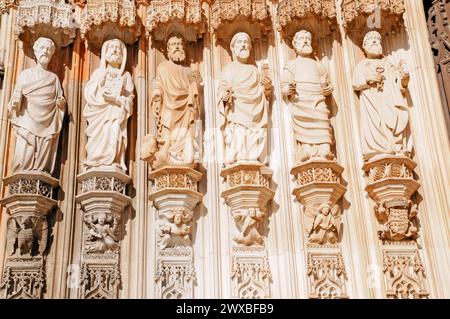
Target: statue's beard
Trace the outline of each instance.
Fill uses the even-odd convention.
[[[118,55],[114,54],[110,54],[106,59],[106,60],[108,64],[112,64],[118,66],[120,66],[122,62],[122,58]]]
[[[311,55],[313,53],[313,49],[312,46],[306,44],[297,49],[297,53],[300,55]]]
[[[46,65],[49,63],[50,59],[50,57],[45,54],[42,54],[37,57],[37,61],[41,64]]]
[[[237,57],[238,57],[245,60],[249,58],[250,54],[250,51],[247,49],[242,49],[237,52]]]
[[[383,55],[382,54],[382,46],[377,44],[372,44],[367,48],[367,52],[372,55],[377,56]]]
[[[176,50],[168,53],[169,57],[170,60],[174,62],[179,63],[184,61],[186,57],[184,50]]]

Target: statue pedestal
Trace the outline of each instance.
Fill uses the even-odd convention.
[[[131,203],[131,198],[127,196],[127,185],[132,180],[122,170],[112,167],[99,167],[78,175],[77,179],[81,186],[80,194],[75,198],[82,208],[84,225],[83,230],[83,247],[80,297],[87,299],[113,299],[118,298],[118,290],[120,286],[120,243],[123,238],[123,226],[122,215],[125,208]]]
[[[322,160],[313,160],[300,164],[292,169],[291,173],[295,178],[297,185],[293,192],[297,199],[303,206],[302,222],[305,227],[307,244],[306,249],[308,254],[307,265],[309,296],[315,299],[335,299],[348,298],[346,291],[346,274],[344,261],[341,254],[340,246],[342,222],[341,211],[338,202],[346,191],[346,187],[341,184],[342,167],[334,161]]]
[[[419,231],[418,209],[417,204],[413,203],[412,196],[419,189],[420,185],[414,178],[414,170],[416,163],[408,157],[387,155],[376,160],[368,162],[362,167],[366,174],[367,182],[366,190],[371,198],[375,201],[375,214],[380,224],[378,235],[382,242],[383,264],[383,269],[386,287],[386,297],[391,298],[401,299],[420,298],[427,298],[428,294],[425,281],[425,273],[416,241]]]
[[[60,182],[46,173],[35,171],[24,171],[15,173],[3,180],[8,189],[7,196],[0,201],[1,205],[5,206],[10,217],[7,222],[7,245],[5,265],[0,286],[4,291],[4,298],[30,298],[37,299],[41,298],[45,287],[45,253],[49,233],[47,217],[58,204],[53,195]]]
[[[412,195],[417,191],[420,185],[414,178],[413,171],[417,163],[406,157],[398,156],[386,156],[380,159],[366,163],[363,168],[366,173],[367,179],[367,185],[366,189],[369,195],[375,202],[375,214],[380,224],[380,228],[378,232],[380,239],[384,242],[411,241],[413,245],[418,235],[418,213],[417,206],[411,199]]]
[[[158,211],[157,240],[157,255],[158,261],[155,279],[157,284],[157,297],[167,299],[188,299],[194,297],[193,293],[195,278],[194,260],[191,237],[192,229],[192,222],[196,205],[202,200],[203,195],[198,192],[198,183],[202,178],[202,174],[189,166],[165,166],[151,172],[148,177],[154,184],[149,197]]]
[[[230,207],[236,228],[232,246],[232,264],[233,298],[270,298],[269,286],[271,275],[265,245],[268,211],[267,205],[274,195],[274,191],[270,189],[271,170],[260,163],[236,163],[222,170],[221,175],[226,180],[226,190],[222,192],[222,196]]]

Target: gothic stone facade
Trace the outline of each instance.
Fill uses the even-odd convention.
[[[0,166],[0,297],[5,298],[450,298],[450,157],[448,107],[449,1],[436,0],[424,7],[422,0],[254,0],[0,0],[0,153],[2,162]]]

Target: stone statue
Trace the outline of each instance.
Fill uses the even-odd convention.
[[[109,251],[117,252],[120,247],[119,240],[117,235],[118,227],[118,220],[111,215],[113,214],[108,214],[101,212],[103,213],[99,213],[95,216],[90,215],[85,219],[85,223],[88,227],[89,231],[87,235],[85,248],[87,253],[101,253]]]
[[[272,90],[272,83],[268,73],[266,64],[261,73],[256,66],[248,63],[251,50],[251,40],[248,34],[241,32],[232,37],[230,47],[234,60],[225,66],[220,81],[218,92],[218,107],[224,121],[221,126],[224,135],[225,149],[225,164],[229,165],[238,162],[260,162],[265,163],[267,152],[267,134],[269,98]]]
[[[45,218],[34,216],[22,216],[18,217],[10,217],[7,224],[7,253],[11,256],[18,252],[20,256],[32,256],[34,252],[35,243],[38,247],[37,251],[41,254],[43,254],[46,248],[48,236],[48,224]]]
[[[183,208],[177,208],[172,211],[168,213],[163,214],[168,222],[160,224],[159,229],[159,244],[161,249],[183,246],[191,246],[190,232],[191,234],[191,226],[189,225],[192,220],[192,215]]]
[[[334,160],[334,155],[331,150],[332,142],[332,129],[329,117],[329,111],[326,101],[326,97],[332,94],[333,89],[329,82],[328,74],[321,63],[312,58],[313,50],[311,43],[312,41],[312,36],[310,32],[302,30],[295,34],[293,41],[293,46],[297,54],[297,58],[288,62],[283,70],[282,77],[282,93],[287,99],[289,104],[293,122],[294,134],[297,144],[296,152],[297,160],[304,161],[312,159],[319,159]]]
[[[86,169],[102,166],[114,166],[126,171],[125,159],[125,155],[127,144],[127,120],[131,116],[133,108],[134,90],[134,85],[130,73],[125,70],[127,51],[125,44],[121,40],[115,39],[104,42],[102,47],[101,60],[101,64],[99,68],[94,71],[84,90],[84,94],[86,102],[83,112],[83,116],[87,121],[86,134],[87,138],[86,149],[87,153],[85,162],[84,162]]]
[[[381,36],[377,31],[371,31],[364,37],[363,48],[367,57],[356,66],[353,86],[355,91],[359,93],[361,109],[361,118],[360,118],[364,159],[367,161],[381,156],[385,154],[409,156],[412,149],[412,143],[409,130],[409,112],[407,103],[404,95],[409,83],[409,74],[405,66],[405,62],[401,61],[398,66],[392,65],[383,55]]]
[[[264,223],[266,216],[265,212],[257,208],[250,208],[236,211],[235,210],[232,214],[240,233],[239,236],[233,239],[236,243],[248,246],[253,245],[264,245],[263,237],[261,233],[262,223]]]
[[[27,69],[20,73],[8,107],[9,116],[16,135],[16,143],[13,161],[13,171],[33,170],[42,171],[52,174],[54,170],[59,136],[62,126],[66,101],[63,96],[61,84],[56,74],[48,71],[48,65],[55,51],[55,44],[51,39],[42,37],[35,41],[33,48],[37,63],[36,66]]]
[[[200,108],[198,94],[201,78],[198,68],[183,66],[186,56],[183,38],[179,35],[174,35],[169,37],[167,44],[168,61],[164,61],[158,66],[156,79],[154,82],[151,103],[152,107],[151,114],[157,115],[153,126],[158,129],[158,133],[146,137],[144,149],[149,148],[148,153],[141,157],[153,163],[152,167],[158,167],[164,165],[186,165],[193,164],[200,147],[196,141],[196,129],[195,122],[199,117]]]
[[[332,208],[327,204],[323,204],[319,206],[318,212],[312,212],[308,208],[305,215],[307,219],[305,222],[309,241],[310,243],[323,244],[333,244],[337,243],[339,239],[339,235],[341,224],[341,218],[339,214],[339,208],[337,204]]]

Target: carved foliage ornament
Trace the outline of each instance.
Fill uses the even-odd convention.
[[[211,25],[212,29],[216,30],[226,21],[231,22],[240,16],[250,18],[254,21],[259,22],[263,22],[269,19],[269,14],[266,2],[266,0],[215,0],[211,7]]]
[[[350,23],[360,15],[368,15],[373,13],[375,9],[379,8],[387,13],[392,15],[401,16],[405,11],[405,4],[404,0],[344,0],[342,3],[342,13],[343,23],[344,27],[348,27]]]
[[[146,27],[149,32],[156,28],[158,24],[166,23],[173,19],[176,20],[180,20],[186,24],[199,24],[202,20],[201,0],[155,0],[151,1],[146,13]]]
[[[280,32],[284,28],[291,22],[295,19],[299,19],[304,18],[308,16],[314,16],[331,20],[336,18],[336,9],[335,0],[284,0],[279,3],[277,11],[277,27]]]

